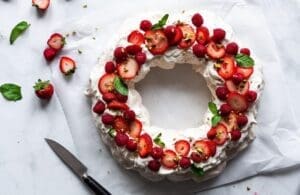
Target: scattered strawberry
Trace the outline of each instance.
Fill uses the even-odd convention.
[[[218,87],[216,90],[216,94],[219,99],[222,100],[226,100],[227,98],[227,96],[229,92],[227,88],[225,87]]]
[[[119,102],[126,103],[128,99],[128,96],[123,95],[119,93],[115,93],[116,97]]]
[[[128,42],[129,42],[135,45],[139,45],[139,46],[144,43],[145,39],[143,34],[140,32],[136,30],[134,31],[133,31],[129,34],[127,38]]]
[[[222,58],[225,54],[225,49],[223,45],[214,43],[215,42],[209,42],[207,46],[207,50],[206,48],[207,54],[208,56],[213,59],[218,59]]]
[[[123,113],[123,117],[129,122],[131,122],[135,120],[136,115],[134,111],[132,110],[125,110]]]
[[[100,100],[98,100],[96,104],[95,104],[93,108],[93,112],[94,112],[100,115],[103,114],[104,110],[105,112],[105,104]]]
[[[240,51],[240,53],[250,56],[251,53],[249,49],[247,48],[241,48]]]
[[[248,81],[243,80],[240,84],[236,85],[232,80],[226,80],[225,84],[227,88],[230,92],[236,92],[243,95],[246,94],[246,93],[249,89],[250,85]]]
[[[114,51],[114,57],[116,58],[117,62],[122,62],[126,60],[127,58],[127,53],[124,47],[117,47]]]
[[[232,80],[233,81],[235,85],[239,85],[244,79],[243,75],[240,73],[235,73],[234,75],[233,73]]]
[[[214,139],[216,137],[217,133],[216,128],[212,127],[207,133],[207,138],[210,139]]]
[[[134,138],[138,138],[140,136],[142,129],[142,123],[137,119],[136,119],[130,123],[129,130],[130,128],[129,133],[129,135]]]
[[[191,163],[190,158],[186,157],[182,157],[179,161],[179,166],[184,169],[186,169],[190,167],[191,165]]]
[[[65,39],[62,35],[58,33],[55,33],[51,35],[47,42],[47,43],[49,47],[54,49],[58,51],[62,49],[65,44]]]
[[[113,83],[116,76],[116,75],[112,73],[110,74],[105,74],[99,79],[98,86],[99,91],[103,94],[108,93],[106,92],[110,92],[114,89],[114,85]]]
[[[108,102],[107,108],[113,110],[126,110],[130,108],[124,103],[114,100],[112,101],[109,103]]]
[[[129,140],[126,145],[126,149],[130,151],[131,152],[135,152],[137,149],[137,142],[133,139],[129,139]]]
[[[32,0],[32,5],[38,8],[39,10],[44,11],[48,9],[50,2],[50,0]]]
[[[176,45],[180,42],[183,37],[183,35],[182,30],[178,27],[174,25],[169,25],[171,26],[167,26],[164,30],[164,32],[168,40],[170,46],[171,45]]]
[[[241,134],[240,130],[232,130],[230,134],[231,134],[231,140],[236,141],[240,139],[241,138]]]
[[[113,128],[118,132],[120,132],[124,133],[129,131],[129,126],[127,122],[124,118],[120,116],[116,116],[113,123]]]
[[[192,49],[193,50],[193,54],[198,57],[205,57],[206,51],[206,47],[200,44],[195,44]]]
[[[226,126],[227,130],[227,132],[230,132],[238,127],[237,122],[237,115],[233,112],[231,112],[228,117],[227,117],[224,119],[223,120],[221,123]]]
[[[140,66],[146,62],[147,58],[146,54],[143,52],[139,52],[135,55],[135,59],[138,64],[139,66],[140,64]]]
[[[154,147],[152,150],[151,154],[152,158],[157,159],[158,159],[162,158],[163,154],[164,153],[162,148],[160,147]]]
[[[142,20],[140,24],[140,29],[144,31],[146,31],[151,30],[152,26],[152,23],[148,20]]]
[[[201,154],[197,152],[192,152],[191,155],[191,159],[194,161],[192,162],[199,163],[205,160]]]
[[[246,115],[242,114],[239,114],[237,117],[237,123],[240,128],[244,126],[248,123],[248,119]]]
[[[108,61],[107,63],[106,61],[105,68],[106,73],[114,73],[116,68],[114,62],[110,61]]]
[[[215,128],[216,128],[217,134],[213,141],[218,145],[222,145],[226,142],[227,138],[227,130],[226,126],[222,124],[218,124]]]
[[[144,134],[142,134],[139,139],[138,144],[138,152],[140,157],[143,158],[148,157],[146,156],[150,155],[151,151],[152,151],[153,143],[151,137],[146,133]]]
[[[103,124],[108,125],[112,125],[114,122],[115,117],[110,114],[106,113],[107,114],[103,114],[101,119]]]
[[[253,102],[257,99],[257,93],[254,91],[248,91],[245,96],[246,96],[246,99],[247,101],[252,103]]]
[[[190,150],[190,145],[188,141],[184,140],[179,140],[175,142],[175,149],[177,153],[181,156],[187,156]]]
[[[106,93],[104,93],[102,97],[103,100],[108,103],[114,100],[116,100],[116,95],[114,93],[108,92]]]
[[[210,156],[214,156],[216,153],[217,147],[216,149],[217,145],[214,141],[208,140],[206,140],[206,142],[209,148],[210,152]]]
[[[205,45],[209,40],[209,31],[206,27],[202,26],[198,28],[197,27],[196,36],[196,41],[200,44]]]
[[[222,59],[222,63],[221,63],[219,68],[218,66],[218,73],[223,79],[227,79],[231,78],[234,73],[235,69],[235,64],[233,58],[227,56]]]
[[[50,99],[52,96],[54,92],[54,88],[52,84],[51,85],[50,81],[43,81],[40,79],[38,79],[38,80],[33,87],[38,98],[39,97],[41,99]]]
[[[184,49],[186,49],[192,46],[194,43],[196,39],[196,35],[194,31],[193,27],[187,24],[181,24],[183,25],[178,25],[178,26],[181,30],[183,34],[183,37],[179,43],[179,48]]]
[[[162,165],[166,168],[169,169],[173,169],[177,167],[178,160],[175,152],[171,150],[165,150],[163,156],[161,160]]]
[[[114,138],[115,142],[117,145],[117,146],[121,147],[126,145],[128,143],[129,139],[128,135],[124,134],[126,133],[117,132],[116,136]]]
[[[237,67],[236,72],[242,74],[245,79],[247,79],[252,75],[253,71],[253,67],[247,68]]]
[[[226,46],[226,50],[225,48],[226,53],[232,55],[236,55],[238,51],[238,47],[237,43],[233,42],[230,43],[229,42]]]
[[[197,13],[193,15],[192,18],[192,22],[196,27],[200,27],[203,23],[203,17],[198,13]]]
[[[224,117],[228,116],[232,110],[232,109],[226,102],[224,105],[223,103],[220,107],[220,111],[219,109],[220,112],[220,115]]]
[[[138,45],[130,45],[126,47],[125,50],[128,54],[132,55],[136,55],[137,53],[142,51],[142,48]]]
[[[208,145],[206,141],[204,140],[200,140],[196,141],[193,145],[193,146],[199,155],[201,156],[202,160],[203,161],[207,160],[210,157],[211,153],[210,155],[210,150]]]
[[[160,162],[156,160],[150,160],[148,164],[148,167],[151,171],[158,172],[161,166]]]
[[[46,48],[43,53],[46,60],[48,61],[52,61],[57,54],[58,51],[52,48]]]
[[[150,52],[154,55],[160,55],[164,54],[167,50],[169,46],[168,44],[168,40],[163,31],[161,30],[149,30],[151,31],[146,31],[145,36],[144,34],[145,38],[146,42],[145,41],[146,46]]]
[[[68,57],[64,56],[62,58],[61,56],[60,63],[60,71],[65,75],[70,75],[74,73],[76,68],[76,64],[74,60]]]
[[[139,66],[135,59],[131,59],[133,58],[128,58],[127,60],[122,62],[123,63],[118,64],[117,69],[118,73],[122,79],[128,80],[134,78],[137,74],[139,70]]]
[[[217,28],[213,30],[213,33],[212,40],[216,42],[220,42],[225,38],[226,34],[226,33],[223,29],[219,28]]]
[[[227,98],[227,102],[231,107],[233,110],[234,111],[239,112],[243,112],[247,110],[248,109],[248,105],[247,101],[243,95],[233,92],[230,92],[232,93],[229,93]]]

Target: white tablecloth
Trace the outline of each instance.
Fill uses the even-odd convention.
[[[122,1],[64,1],[52,0],[50,7],[45,14],[39,14],[31,5],[30,1],[2,1],[0,3],[0,56],[2,61],[0,68],[0,83],[9,82],[19,83],[22,87],[23,99],[15,103],[0,98],[0,115],[2,127],[0,131],[0,194],[89,194],[87,189],[78,180],[56,157],[45,143],[43,138],[50,137],[62,143],[81,158],[90,169],[89,173],[94,176],[114,194],[149,194],[184,193],[157,185],[157,189],[146,191],[139,190],[144,186],[148,189],[151,183],[138,177],[134,173],[124,170],[116,164],[111,165],[117,170],[101,169],[101,162],[106,163],[105,158],[111,158],[105,147],[101,143],[90,116],[89,110],[67,109],[73,106],[89,106],[89,102],[76,101],[77,96],[72,96],[73,92],[83,90],[89,74],[89,70],[79,67],[91,64],[80,64],[76,73],[70,80],[65,80],[58,69],[56,61],[49,66],[43,59],[42,51],[46,46],[48,36],[62,26],[92,13],[98,13],[99,18],[95,18],[91,23],[98,21],[109,24],[110,28],[117,27],[123,21],[116,21],[115,18],[145,11],[161,9],[182,9],[197,8],[201,9],[209,2],[205,1]],[[281,113],[295,119],[300,115],[298,99],[300,98],[300,82],[296,75],[300,73],[300,64],[297,59],[300,40],[298,33],[300,29],[299,10],[300,2],[294,1],[285,2],[266,0],[262,1],[234,1],[238,4],[245,4],[262,10],[266,21],[259,21],[267,24],[278,56],[281,63],[282,71],[288,75],[283,80],[287,87],[287,91],[282,92],[279,88],[277,93],[287,93],[288,100],[280,105],[295,105],[291,113]],[[300,168],[296,166],[260,176],[254,177],[238,182],[206,191],[202,194],[274,194],[300,194],[300,188],[298,177],[300,173]],[[40,102],[34,95],[32,86],[38,78],[53,80],[56,92],[50,103]],[[16,41],[14,45],[10,46],[8,40],[10,31],[14,25],[22,20],[26,20],[31,23],[30,29]],[[78,41],[73,44],[72,40],[62,54],[71,55],[82,60],[96,55],[98,51],[86,55],[84,48],[82,55],[77,54]],[[122,185],[113,186],[111,181],[114,177],[137,180],[138,187]],[[288,129],[299,129],[299,125],[282,122],[282,126]],[[81,121],[90,121],[84,129],[79,129]],[[230,6],[218,8],[217,4],[211,8],[214,12],[219,9],[230,9]],[[250,36],[248,40],[242,40],[251,46],[259,43],[251,43]],[[86,61],[96,63],[96,59],[86,59]],[[297,146],[291,145],[289,150],[293,151]],[[63,97],[75,98],[70,102]],[[94,30],[86,28],[87,34]],[[105,35],[96,39],[106,39]],[[85,36],[84,32],[78,37]],[[86,43],[94,40],[85,40]],[[87,8],[82,7],[87,3]],[[105,26],[99,26],[99,30]],[[100,156],[97,160],[94,156]],[[288,151],[289,147],[283,150]],[[247,21],[242,25],[247,25]],[[254,29],[259,33],[259,29]]]

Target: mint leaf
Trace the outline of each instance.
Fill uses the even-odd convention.
[[[255,62],[254,61],[250,56],[243,54],[237,54],[235,57],[236,61],[238,65],[238,66],[242,67],[247,68],[253,67]]]
[[[15,84],[10,83],[6,83],[0,86],[0,91],[4,98],[10,101],[17,101],[22,99],[21,91],[21,87]]]
[[[128,95],[128,89],[127,87],[119,77],[115,77],[114,81],[113,85],[114,83],[114,87],[117,91],[118,92],[123,95],[126,96]]]
[[[112,129],[109,129],[108,133],[112,138],[116,136],[116,132],[115,129],[111,128]]]
[[[219,115],[214,115],[211,120],[211,122],[213,127],[217,125],[220,121],[221,120],[221,116]]]
[[[152,30],[157,30],[163,28],[167,21],[169,16],[170,15],[166,14],[157,22],[159,23],[157,23],[152,26]]]
[[[200,177],[204,175],[204,171],[203,168],[199,168],[197,167],[193,164],[192,163],[191,168],[192,172],[198,176],[200,176]]]
[[[22,21],[16,25],[12,30],[10,36],[10,44],[13,44],[18,37],[25,31],[27,30],[27,28],[31,25],[25,21]]]
[[[165,143],[161,141],[161,135],[163,134],[160,133],[153,139],[154,143],[155,143],[160,146],[164,148],[165,147]]]
[[[209,102],[208,104],[209,110],[213,113],[211,114],[217,115],[218,114],[218,110],[216,104],[212,102]]]

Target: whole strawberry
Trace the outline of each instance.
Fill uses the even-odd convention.
[[[39,97],[41,99],[50,99],[52,96],[54,91],[54,87],[53,86],[50,82],[51,81],[43,81],[40,79],[38,79],[38,80],[33,87],[38,98]]]

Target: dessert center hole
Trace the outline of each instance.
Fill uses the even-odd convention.
[[[210,99],[211,95],[204,79],[200,74],[195,72],[189,64],[177,64],[174,69],[166,70],[156,67],[151,69],[145,79],[137,83],[136,87],[143,99],[143,103],[149,111],[150,117],[151,125],[171,129],[179,129],[196,127],[202,124],[203,117],[208,107],[207,105]]]

